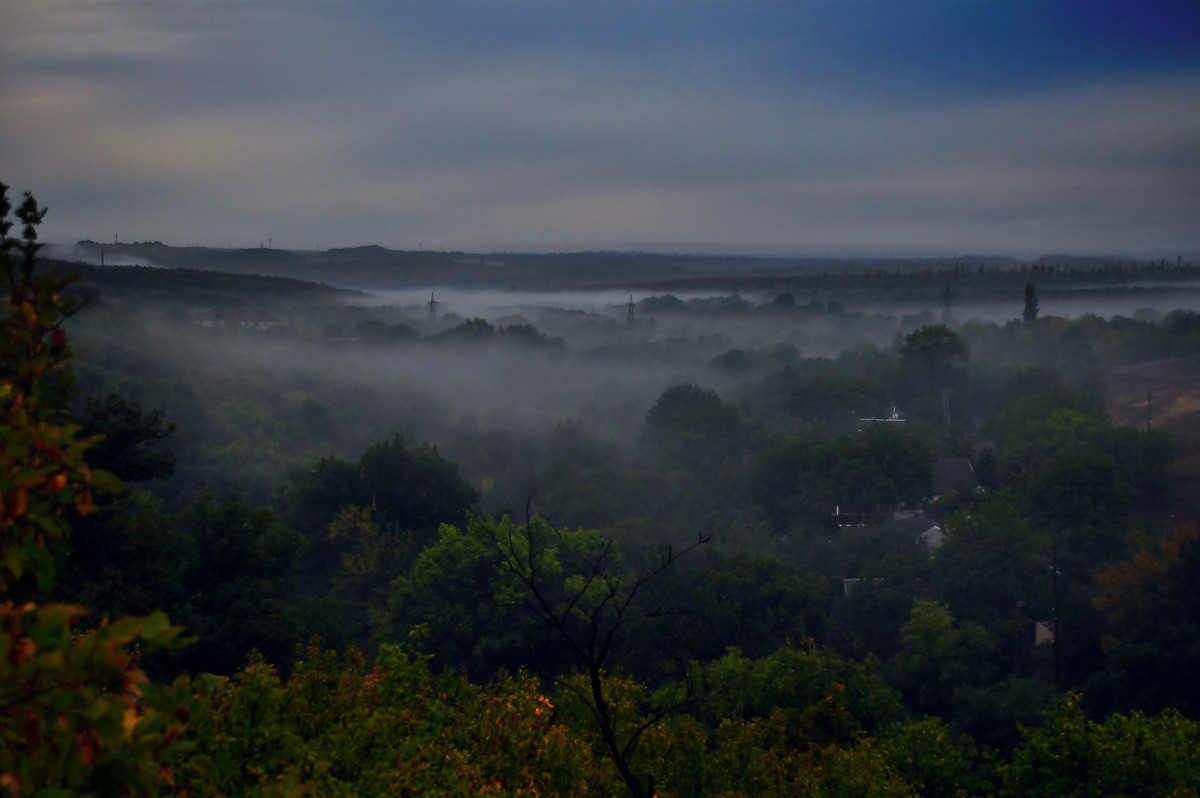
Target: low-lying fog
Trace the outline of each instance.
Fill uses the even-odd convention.
[[[621,289],[522,291],[499,289],[427,288],[372,292],[368,304],[396,307],[415,320],[426,317],[431,296],[438,316],[448,313],[467,319],[479,317],[494,323],[519,315],[533,324],[566,311],[597,314],[616,319],[626,320],[631,300],[635,305],[635,319],[644,315],[638,305],[648,298],[669,294],[684,302],[737,296],[753,306],[767,305],[778,296],[778,292],[744,292],[735,295],[713,291],[654,291]],[[1044,291],[1039,297],[1040,315],[1073,319],[1090,313],[1107,319],[1117,316],[1131,317],[1139,311],[1150,310],[1163,315],[1177,309],[1200,311],[1200,284],[1161,282],[1074,288],[1070,292]],[[1000,324],[1022,317],[1024,294],[1014,296],[1011,302],[952,300],[951,319],[960,322],[976,319]],[[840,300],[846,311],[891,316],[914,316],[926,312],[942,317],[943,303],[939,296],[922,303]],[[797,305],[805,305],[812,297],[796,294]]]
[[[345,307],[272,305],[272,312],[296,326],[265,331],[208,329],[190,323],[178,309],[109,306],[77,317],[80,390],[101,395],[114,391],[159,410],[180,428],[174,439],[188,452],[179,469],[201,491],[222,492],[225,479],[244,484],[253,477],[216,473],[231,451],[246,451],[249,459],[270,446],[260,465],[263,486],[278,476],[281,461],[305,462],[329,453],[351,458],[392,433],[438,444],[477,485],[503,471],[510,475],[538,467],[529,447],[542,447],[558,422],[572,420],[619,448],[634,449],[648,410],[667,387],[686,381],[715,389],[725,400],[737,402],[767,375],[802,358],[835,358],[847,348],[866,344],[889,350],[900,333],[944,319],[940,300],[900,305],[795,295],[795,307],[769,307],[777,293],[723,294],[715,291],[653,292],[624,289],[531,292],[426,288],[354,297]],[[1193,289],[1129,287],[1123,291],[1078,291],[1041,297],[1041,316],[1117,315],[1150,318],[1178,308],[1200,310],[1200,293]],[[951,301],[951,322],[982,319],[1001,324],[1021,316],[1023,295],[1004,302]],[[746,353],[737,368],[714,367],[714,360],[736,348]],[[477,317],[490,322],[467,335],[440,336]],[[888,408],[854,407],[856,413],[884,413]],[[260,501],[269,487],[251,490]]]

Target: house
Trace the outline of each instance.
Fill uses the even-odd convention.
[[[885,418],[869,417],[859,418],[857,424],[858,432],[876,423],[895,424],[901,424],[906,423],[906,420],[896,406],[893,406],[892,411],[890,416]]]
[[[931,559],[944,542],[945,530],[936,520],[922,512],[898,512],[894,514],[893,519],[899,525],[915,535],[916,539],[925,547]]]
[[[950,495],[962,487],[978,488],[979,484],[969,458],[963,457],[941,457],[936,460],[933,466],[932,481],[932,500],[936,501]]]
[[[279,319],[267,311],[257,308],[230,308],[228,309],[217,309],[193,318],[193,321],[203,327],[228,327],[265,330],[283,324]]]
[[[1055,644],[1055,635],[1053,624],[1024,617],[1020,622],[1026,637],[1026,641],[1036,647],[1050,646]]]
[[[885,580],[881,578],[844,578],[842,581],[843,595],[847,596],[865,586],[869,589],[879,587],[883,585]]]

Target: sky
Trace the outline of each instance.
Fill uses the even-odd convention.
[[[374,244],[403,249],[545,252],[604,249],[814,256],[910,256],[1091,254],[1200,259],[1200,3],[998,0],[737,0],[432,0],[0,0],[0,180],[49,206],[44,240],[161,241],[167,244],[308,249]]]

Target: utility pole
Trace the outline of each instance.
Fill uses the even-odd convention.
[[[1059,589],[1057,559],[1057,548],[1056,541],[1052,540],[1052,568],[1053,590],[1052,620],[1053,629],[1054,678],[1056,686],[1061,685],[1060,674],[1061,669],[1060,646],[1059,599]]]
[[[632,324],[634,320],[635,312],[635,306],[633,301],[633,297],[631,294],[627,309],[627,324]]]

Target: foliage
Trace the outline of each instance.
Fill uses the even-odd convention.
[[[160,448],[165,439],[176,430],[175,424],[165,424],[162,411],[144,411],[138,402],[128,400],[116,394],[111,394],[102,401],[96,397],[88,397],[78,415],[77,420],[81,427],[81,435],[88,437],[101,436],[89,450],[88,459],[91,466],[105,469],[126,483],[167,479],[175,470],[175,453]]]
[[[180,536],[176,528],[149,497],[133,490],[96,495],[95,508],[85,516],[74,514],[71,520],[72,531],[71,556],[66,559],[60,582],[60,596],[106,612],[143,614],[178,604],[181,595],[180,564],[188,558],[187,541]],[[174,453],[160,449],[163,440],[175,430],[174,424],[164,425],[162,411],[144,412],[139,404],[112,393],[103,401],[90,396],[76,413],[81,435],[98,440],[87,451],[89,466],[109,471],[124,483],[156,481],[168,478],[175,468]]]
[[[921,795],[930,798],[953,798],[957,796],[988,794],[990,785],[986,776],[980,773],[982,756],[973,739],[966,735],[957,734],[937,717],[927,717],[918,720],[899,723],[887,729],[880,739],[880,746],[892,768]]]
[[[368,509],[376,528],[397,540],[410,538],[415,551],[433,542],[440,523],[462,524],[470,505],[479,499],[479,492],[460,477],[456,464],[442,456],[436,447],[426,443],[409,448],[402,437],[395,435],[368,448],[354,464],[333,456],[324,457],[307,470],[294,475],[280,496],[284,523],[300,532],[307,541],[302,568],[306,591],[313,594],[323,594],[332,587],[340,567],[362,542],[360,535],[330,534],[331,526],[348,507]],[[398,577],[400,563],[394,557],[387,563],[379,563],[378,583]]]
[[[291,677],[284,682],[266,662],[255,661],[215,692],[213,713],[197,726],[198,750],[186,763],[183,777],[190,796],[319,794],[333,796],[380,795],[573,795],[608,786],[587,746],[555,722],[555,707],[527,673],[504,678],[482,689],[452,675],[432,676],[423,659],[410,656],[396,646],[384,646],[369,672],[355,650],[341,658],[313,642],[302,655]]]
[[[1039,796],[1184,795],[1200,791],[1200,727],[1173,710],[1154,716],[1146,716],[1139,713],[1111,716],[1101,724],[1085,718],[1077,694],[1061,700],[1044,726],[1028,730],[1010,765],[1004,769],[1004,785],[1008,794]]]
[[[368,608],[380,606],[385,598],[388,584],[404,570],[413,555],[411,533],[400,533],[394,526],[382,526],[372,509],[348,505],[340,510],[336,519],[330,524],[328,536],[330,540],[346,542],[341,563],[335,581],[335,591],[344,602],[352,606],[363,608],[358,614],[365,617]]]
[[[891,665],[893,680],[904,692],[908,704],[916,715],[933,715],[948,718],[953,714],[953,704],[956,690],[967,685],[987,683],[994,679],[998,665],[992,643],[985,629],[974,623],[956,624],[953,614],[944,606],[928,599],[914,604],[909,620],[900,630],[902,647]]]
[[[190,717],[204,706],[184,680],[169,688],[148,682],[133,651],[138,648],[148,654],[173,645],[183,627],[171,626],[162,612],[143,617],[128,617],[106,624],[79,638],[71,630],[87,611],[72,605],[5,601],[0,607],[0,703],[5,708],[0,720],[0,786],[15,796],[34,794],[155,794],[174,781],[172,769],[191,746],[180,739]]]
[[[920,327],[905,336],[897,349],[904,362],[921,370],[933,386],[943,386],[953,381],[966,365],[969,358],[969,348],[963,337],[944,324],[933,324]]]
[[[135,643],[148,653],[173,646],[181,631],[161,613],[104,622],[93,632],[77,637],[71,631],[87,610],[47,599],[57,572],[56,556],[67,552],[70,510],[85,516],[94,506],[93,491],[120,488],[115,476],[90,469],[83,456],[94,440],[79,438],[79,426],[63,423],[71,384],[70,349],[61,323],[77,306],[61,296],[71,279],[55,273],[35,274],[37,227],[45,213],[29,193],[16,215],[24,225],[21,240],[9,239],[7,187],[0,185],[0,261],[4,283],[4,315],[0,322],[0,536],[0,768],[0,787],[9,795],[156,794],[172,782],[172,758],[183,750],[176,744],[190,714],[189,684],[181,682],[170,688],[149,684],[135,659]]]
[[[271,510],[249,508],[235,492],[223,504],[208,496],[196,502],[177,518],[182,533],[189,541],[190,556],[182,565],[183,601],[176,614],[200,640],[177,657],[176,667],[187,668],[192,672],[233,673],[250,650],[257,648],[279,663],[287,662],[295,645],[307,636],[299,615],[295,591],[295,575],[303,540],[298,534],[281,526]]]
[[[1106,454],[1067,451],[1057,455],[1035,474],[1030,483],[1026,498],[1032,523],[1053,537],[1058,546],[1058,562],[1075,577],[1084,580],[1097,565],[1111,560],[1120,554],[1130,515],[1129,491],[1114,460]]]
[[[827,525],[835,513],[848,516],[852,522],[859,522],[904,504],[914,505],[927,496],[931,487],[933,454],[927,442],[920,436],[891,424],[873,424],[862,431],[827,440],[807,435],[800,435],[764,453],[756,465],[753,482],[756,494],[779,528],[784,529],[797,518],[803,518],[813,525]]]
[[[358,462],[358,484],[353,489],[353,502],[359,506],[374,506],[383,521],[402,530],[413,530],[421,543],[442,523],[461,523],[469,506],[478,499],[478,492],[459,477],[456,464],[442,457],[435,446],[425,443],[413,448],[406,447],[402,437],[394,436],[376,444],[363,453]]]
[[[686,383],[666,389],[647,412],[645,420],[645,438],[668,462],[697,469],[713,469],[735,457],[745,438],[746,432],[738,408],[726,403],[712,390]]]
[[[625,657],[629,669],[649,677],[650,665],[659,669],[692,661],[707,662],[721,657],[729,647],[735,647],[754,658],[767,656],[786,644],[808,638],[826,639],[830,632],[827,581],[812,574],[802,575],[798,569],[774,556],[740,551],[727,555],[711,549],[703,566],[673,569],[647,587],[647,598],[655,605],[671,611],[671,624],[661,624],[657,630],[644,630],[636,639],[645,646],[638,646]],[[661,637],[650,634],[659,630]]]
[[[678,553],[666,548],[636,571],[625,564],[618,545],[589,530],[559,530],[536,516],[520,526],[507,517],[497,520],[472,516],[464,532],[443,526],[439,545],[421,554],[410,578],[398,580],[389,606],[391,627],[434,621],[433,635],[438,647],[447,625],[463,643],[473,635],[459,632],[464,618],[477,629],[482,621],[494,627],[495,614],[486,610],[488,603],[511,612],[503,618],[509,634],[522,627],[508,625],[511,614],[534,621],[533,634],[515,635],[520,643],[542,643],[542,653],[530,652],[544,674],[566,688],[589,713],[608,756],[632,795],[647,795],[643,777],[633,772],[631,763],[642,734],[675,709],[675,705],[656,709],[643,721],[629,728],[620,721],[606,669],[628,634],[664,614],[662,609],[642,601],[647,586],[702,540]],[[468,605],[465,609],[436,600],[425,605],[427,615],[413,615],[409,599],[421,597],[420,579],[444,579],[455,591],[450,595]],[[559,677],[573,665],[582,671],[579,684]],[[676,705],[685,705],[690,698],[686,693]],[[451,567],[442,573],[439,564]],[[493,632],[482,639],[495,639]],[[548,660],[557,660],[551,669]]]
[[[1036,619],[1048,616],[1051,598],[1050,579],[1051,547],[1047,538],[1033,530],[1012,505],[1000,497],[993,497],[980,507],[955,513],[945,521],[946,533],[945,541],[934,557],[935,577],[941,598],[957,618],[986,625],[1017,618],[1021,612]]]
[[[1200,697],[1190,680],[1179,680],[1177,674],[1192,670],[1200,660],[1200,644],[1196,644],[1200,626],[1200,604],[1195,587],[1200,576],[1200,537],[1194,524],[1184,524],[1156,539],[1143,535],[1134,537],[1127,557],[1115,563],[1095,577],[1103,592],[1093,600],[1107,622],[1103,644],[1108,656],[1107,670],[1089,682],[1088,700],[1105,709],[1135,709],[1156,712],[1172,706],[1190,715],[1200,711]]]
[[[869,658],[862,663],[847,659],[808,641],[801,641],[794,645],[789,644],[761,659],[749,659],[735,649],[705,667],[699,675],[701,690],[711,697],[692,712],[715,728],[725,718],[736,717],[747,721],[780,713],[791,718],[794,734],[803,735],[804,745],[822,745],[850,742],[863,733],[874,733],[883,726],[899,719],[901,710],[900,697],[883,679],[876,661]]]
[[[162,513],[156,502],[148,496],[129,490],[114,498],[100,498],[95,512],[73,521],[71,554],[66,560],[59,586],[60,596],[109,614],[147,614],[158,609],[177,610],[185,600],[184,580],[192,554],[191,543],[172,518]]]
[[[376,637],[383,642],[407,641],[412,634],[416,644],[431,657],[431,665],[440,669],[464,668],[472,678],[487,679],[504,666],[513,669],[529,661],[528,646],[543,639],[525,616],[496,607],[490,598],[500,557],[494,548],[470,525],[464,530],[448,525],[442,525],[437,542],[423,550],[415,559],[410,569],[391,583],[387,604],[376,624]],[[542,658],[549,657],[557,663],[551,652],[539,646]]]

